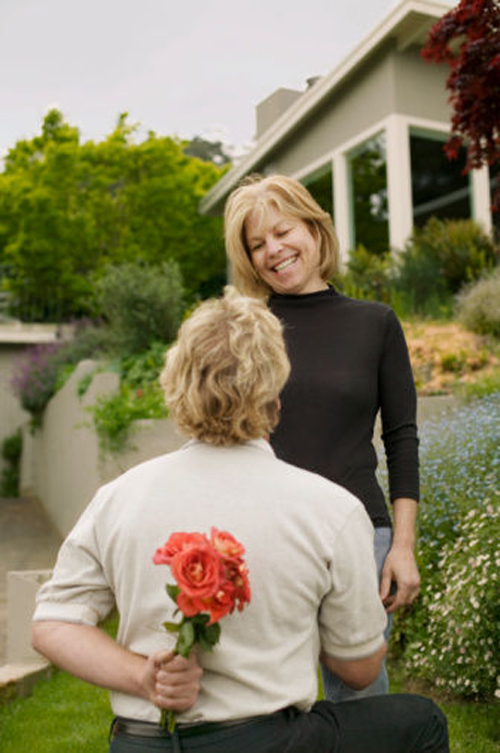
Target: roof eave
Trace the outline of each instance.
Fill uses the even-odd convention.
[[[451,8],[450,4],[441,0],[401,0],[384,18],[372,32],[330,73],[321,79],[288,108],[283,114],[263,135],[251,152],[225,174],[205,196],[200,203],[200,213],[205,214],[216,214],[226,197],[242,178],[251,173],[282,140],[301,124],[321,102],[362,63],[366,57],[387,39],[398,25],[412,13],[423,14],[436,19],[440,17]]]

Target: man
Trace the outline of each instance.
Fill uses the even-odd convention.
[[[110,689],[114,715],[110,752],[119,753],[142,750],[266,753],[310,751],[348,753],[448,751],[446,720],[432,701],[416,696],[382,696],[340,704],[316,702],[318,657],[350,686],[362,689],[377,676],[386,650],[383,634],[387,618],[379,597],[375,564],[370,554],[373,528],[362,505],[347,491],[318,476],[277,460],[266,438],[279,420],[279,393],[290,374],[279,321],[261,303],[228,289],[222,300],[204,302],[181,327],[177,344],[169,350],[161,382],[174,420],[192,440],[180,450],[135,467],[99,491],[63,545],[51,580],[40,589],[33,625],[33,646],[52,661],[80,678]],[[221,640],[212,653],[199,652],[187,661],[172,653],[174,639],[161,627],[174,611],[164,592],[165,580],[173,582],[168,569],[153,565],[152,555],[176,531],[208,533],[212,527],[229,532],[245,546],[252,594],[250,606],[223,619]],[[116,643],[96,626],[115,605],[121,615]],[[172,735],[159,726],[160,709],[176,710],[178,723]]]

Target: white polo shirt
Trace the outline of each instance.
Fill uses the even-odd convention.
[[[34,619],[67,621],[94,625],[106,617],[116,602],[120,617],[117,641],[135,653],[147,655],[176,642],[161,624],[174,618],[174,605],[165,593],[165,583],[173,582],[169,567],[154,565],[151,556],[176,531],[210,533],[211,525],[230,532],[245,546],[252,596],[251,604],[221,620],[222,637],[212,653],[199,653],[204,672],[198,701],[192,709],[178,717],[180,722],[225,720],[269,713],[292,704],[305,711],[315,702],[317,691],[317,665],[320,646],[329,654],[340,659],[359,659],[372,654],[382,645],[387,616],[380,600],[373,551],[373,527],[361,503],[346,490],[321,477],[278,460],[266,440],[258,440],[224,449],[193,440],[179,450],[141,464],[100,489],[61,547],[53,576],[39,591]],[[148,701],[120,693],[111,693],[112,707],[116,715],[157,722],[161,712]]]

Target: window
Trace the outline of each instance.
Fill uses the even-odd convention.
[[[387,252],[389,248],[389,240],[387,184],[385,133],[381,133],[365,142],[348,155],[347,159],[350,182],[351,242],[354,248],[362,243],[370,253],[381,254]]]
[[[462,174],[465,163],[465,148],[461,149],[457,159],[450,161],[443,150],[443,146],[447,139],[446,135],[416,132],[410,134],[410,143],[412,186],[413,224],[419,227],[423,226],[432,216],[444,219],[467,219],[471,217],[471,194],[468,176]]]
[[[491,203],[493,206],[494,195],[498,187],[500,188],[500,162],[498,162],[489,168],[490,181]],[[499,206],[496,212],[492,212],[492,219],[495,243],[500,243],[500,190],[497,195],[499,196],[498,202]]]
[[[322,208],[333,216],[333,181],[332,168],[331,163],[324,166],[302,180],[303,184]]]

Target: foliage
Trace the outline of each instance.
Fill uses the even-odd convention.
[[[457,157],[459,147],[465,142],[467,149],[467,169],[477,168],[484,164],[492,165],[500,162],[500,101],[498,94],[500,83],[500,5],[498,0],[461,0],[456,7],[445,14],[432,28],[426,45],[420,53],[428,61],[447,62],[451,69],[447,82],[453,112],[452,121],[452,135],[444,149],[451,160]],[[496,193],[496,208],[500,200],[500,183]]]
[[[488,275],[484,275],[477,283],[465,287],[458,295],[456,305],[456,312],[459,320],[469,329],[480,334],[490,334],[500,338],[500,267]]]
[[[175,262],[169,261],[156,266],[145,265],[139,262],[133,262],[107,267],[103,274],[96,283],[97,312],[107,320],[110,334],[114,341],[115,347],[120,353],[130,354],[144,352],[154,340],[168,342],[175,338],[184,308],[184,291],[179,267]]]
[[[194,157],[207,162],[211,162],[219,166],[229,164],[231,159],[225,148],[224,144],[220,141],[211,141],[199,136],[195,136],[183,149],[184,153],[189,156]]]
[[[45,117],[40,135],[29,141],[19,141],[8,153],[0,180],[0,264],[4,271],[4,284],[14,300],[15,312],[22,319],[36,321],[66,320],[89,312],[93,275],[108,265],[137,260],[155,264],[174,259],[180,267],[189,297],[204,297],[219,291],[225,280],[225,257],[222,242],[221,218],[201,216],[198,211],[199,200],[220,177],[222,168],[184,154],[184,142],[152,133],[141,143],[134,143],[134,128],[126,123],[126,115],[121,115],[114,131],[101,142],[80,143],[79,130],[68,125],[59,111],[51,110]]]
[[[425,639],[409,645],[406,652],[406,662],[409,671],[435,681],[437,686],[464,696],[500,698],[500,644],[498,640],[498,629],[500,625],[500,556],[498,552],[498,543],[500,536],[500,491],[494,494],[493,502],[484,509],[473,509],[463,517],[458,538],[444,547],[442,557],[438,564],[443,575],[436,589],[427,581],[421,597],[429,615]]]
[[[35,418],[39,418],[49,400],[55,392],[56,386],[58,363],[55,357],[62,347],[62,343],[36,345],[27,349],[24,355],[16,362],[11,382],[11,386],[14,393],[20,400],[22,407]]]
[[[462,630],[463,642],[459,644],[459,652],[477,659],[477,663],[467,663],[467,674],[461,664],[437,675],[435,662],[441,661],[440,644],[443,624],[431,607],[440,594],[449,594],[462,578],[461,586],[467,593],[476,585],[475,599],[483,601],[483,595],[475,580],[479,572],[469,563],[467,573],[459,577],[457,568],[464,557],[471,557],[476,545],[475,539],[481,536],[483,548],[493,550],[477,526],[487,519],[498,526],[500,474],[500,392],[470,403],[440,420],[426,422],[422,428],[421,451],[422,486],[417,557],[423,579],[421,596],[413,607],[397,614],[394,622],[393,643],[404,655],[409,673],[415,669],[432,678],[440,677],[447,688],[457,693],[485,697],[491,697],[496,689],[482,669],[491,637],[495,643],[498,638],[498,623],[493,619],[489,606],[474,611],[479,617],[474,630],[469,630],[464,599],[457,594],[457,603],[454,607],[455,632]],[[414,661],[414,653],[431,644],[435,652],[422,666]],[[499,602],[497,593],[490,606],[498,621]],[[490,573],[495,561],[485,564]],[[496,666],[496,676],[500,673],[500,666]],[[449,674],[455,671],[454,680]]]
[[[429,313],[434,307],[437,314],[441,308],[451,310],[453,297],[463,285],[480,277],[484,270],[493,268],[496,258],[494,246],[488,235],[471,220],[440,220],[432,217],[423,228],[415,228],[411,237],[407,242],[404,252],[399,255],[394,280],[394,288],[405,296],[407,308],[417,313]]]
[[[1,453],[2,457],[5,462],[5,466],[2,471],[1,486],[0,495],[6,497],[17,497],[19,493],[19,468],[23,443],[21,431],[17,431],[3,440]]]
[[[97,356],[111,349],[110,339],[104,329],[93,325],[89,320],[73,323],[74,335],[70,340],[48,344],[36,345],[27,349],[21,358],[15,364],[11,381],[11,388],[20,401],[23,408],[31,414],[35,423],[39,422],[44,409],[51,398],[62,386],[80,360]]]
[[[393,264],[390,254],[373,254],[361,245],[350,252],[345,274],[337,277],[334,281],[335,285],[345,294],[354,298],[380,301],[386,303],[391,303],[391,272]]]
[[[134,388],[122,382],[118,392],[110,396],[106,395],[100,397],[89,409],[93,416],[94,423],[99,439],[101,447],[103,451],[117,452],[123,449],[127,444],[130,426],[134,420],[148,418],[166,418],[168,414],[161,389],[158,384],[146,384],[142,387]]]

